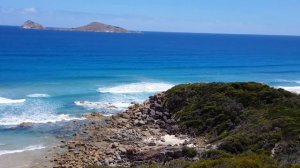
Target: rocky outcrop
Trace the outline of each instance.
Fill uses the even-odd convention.
[[[179,132],[175,117],[163,109],[162,105],[164,97],[163,93],[151,97],[142,104],[135,104],[130,107],[126,111],[115,116],[108,117],[104,117],[97,113],[91,113],[84,116],[89,119],[89,124],[85,124],[81,125],[79,131],[75,133],[72,139],[68,141],[63,140],[62,148],[67,151],[59,154],[53,161],[57,167],[86,167],[90,165],[126,166],[137,165],[144,163],[161,163],[179,158],[183,158],[193,160],[197,160],[199,155],[205,151],[212,149],[213,145],[207,145],[204,137],[191,137]],[[197,151],[195,155],[186,155],[183,148],[192,148]]]
[[[29,20],[25,22],[24,23],[21,27],[24,29],[41,29],[39,30],[45,29],[44,26],[41,25],[41,24],[34,22],[30,20]]]

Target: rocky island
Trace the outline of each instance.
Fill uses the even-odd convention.
[[[71,138],[61,139],[62,145],[56,148],[64,151],[58,153],[53,159],[54,167],[73,167],[106,168],[107,166],[153,168],[220,168],[229,168],[234,167],[239,168],[258,167],[275,168],[279,167],[286,168],[299,168],[300,160],[300,96],[282,89],[276,89],[260,83],[248,82],[250,83],[202,83],[178,85],[165,92],[156,94],[141,104],[134,104],[120,114],[109,117],[105,117],[98,113],[94,113],[83,115],[87,120],[83,123],[75,120],[72,124],[78,128]]]
[[[91,32],[101,32],[120,33],[129,33],[130,31],[120,27],[109,25],[103,23],[97,22],[93,22],[89,24],[82,26],[74,28],[61,28],[45,27],[38,23],[28,20],[21,26],[21,28],[26,29],[46,30],[67,31],[72,31]]]
[[[45,29],[45,27],[44,27],[40,24],[32,21],[30,20],[29,20],[25,22],[24,23],[21,27],[24,29],[37,29],[42,30],[40,29]]]

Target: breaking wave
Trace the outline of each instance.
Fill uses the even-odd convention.
[[[103,93],[121,93],[119,94],[125,93],[129,94],[136,93],[155,92],[158,92],[165,91],[173,87],[174,86],[173,84],[165,83],[155,83],[143,82],[139,82],[141,83],[137,83],[125,84],[121,85],[112,87],[106,87],[98,88],[97,91]]]
[[[10,99],[2,97],[0,97],[0,104],[10,104],[23,103],[27,100],[25,99]]]
[[[123,102],[112,102],[114,103],[106,102],[98,102],[82,101],[74,101],[75,105],[85,107],[83,108],[92,109],[106,109],[117,110],[121,110],[127,108],[130,104],[131,103]]]
[[[34,93],[36,94],[31,94],[27,95],[27,97],[34,98],[45,98],[50,97],[50,95],[41,93]]]
[[[16,115],[6,116],[2,118],[0,118],[0,125],[5,126],[14,126],[19,125],[23,123],[42,124],[48,123],[52,123],[64,121],[79,120],[83,118],[70,117],[68,114],[61,114],[57,115],[53,114],[44,114],[36,115],[32,114],[26,115],[28,114],[23,114],[21,115]]]
[[[62,121],[67,121],[79,119],[81,118],[78,118],[72,117],[67,114],[60,114],[56,112],[59,107],[60,106],[56,104],[51,102],[47,102],[40,100],[29,100],[25,103],[17,106],[0,106],[0,125],[5,126],[15,126],[24,123],[30,123],[37,124],[50,123]]]

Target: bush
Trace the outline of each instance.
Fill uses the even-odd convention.
[[[187,147],[183,147],[182,150],[183,155],[187,157],[192,158],[196,156],[197,154],[197,150],[194,148]]]
[[[206,135],[212,141],[219,141],[220,145],[220,149],[233,154],[239,154],[248,151],[258,152],[263,151],[271,152],[275,145],[279,143],[288,144],[300,141],[300,96],[281,89],[276,89],[264,84],[251,82],[243,83],[237,82],[235,83],[201,83],[181,85],[176,86],[166,92],[166,98],[164,102],[164,109],[169,112],[175,114],[183,131],[195,135]],[[300,152],[299,142],[298,144],[293,153]],[[284,149],[282,151],[289,151]],[[286,152],[286,155],[290,153]]]

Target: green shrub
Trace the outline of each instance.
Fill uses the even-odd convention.
[[[185,132],[198,135],[204,134],[212,141],[220,141],[220,149],[235,154],[239,154],[248,151],[258,152],[265,151],[269,152],[279,143],[294,143],[300,140],[300,96],[281,89],[276,89],[264,84],[251,82],[242,83],[241,81],[234,83],[202,83],[179,85],[174,87],[166,92],[166,98],[164,102],[164,108],[175,115],[179,120],[179,124]],[[299,149],[299,142],[298,145],[297,149]]]
[[[197,150],[194,148],[187,147],[183,147],[182,150],[183,155],[187,157],[192,158],[196,156],[197,154]]]
[[[202,157],[204,159],[214,159],[225,158],[233,156],[225,151],[221,150],[208,150],[210,151],[205,152]]]

